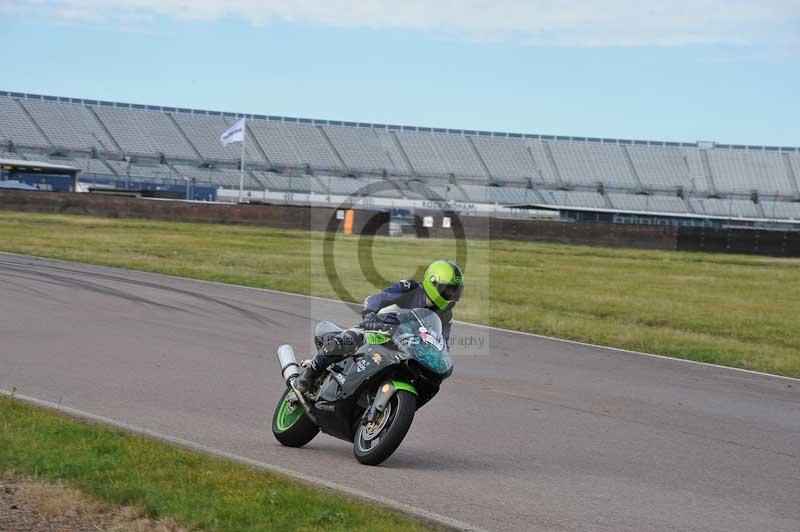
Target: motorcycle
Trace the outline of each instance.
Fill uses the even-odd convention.
[[[412,424],[416,411],[436,395],[443,380],[452,374],[453,364],[443,337],[441,319],[429,309],[416,308],[392,313],[394,323],[383,330],[363,331],[364,342],[353,354],[327,368],[305,395],[296,391],[292,384],[301,372],[292,347],[284,344],[278,348],[277,357],[287,387],[276,407],[272,423],[273,434],[281,444],[291,447],[300,447],[307,444],[320,432],[351,442],[355,457],[361,464],[378,465],[388,458],[400,445]],[[331,322],[321,322],[315,328],[315,343],[317,348],[344,330]]]

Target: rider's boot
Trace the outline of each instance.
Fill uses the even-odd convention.
[[[326,346],[330,352],[330,346],[326,345],[306,364],[304,370],[294,381],[294,388],[299,392],[304,394],[308,392],[313,384],[324,370],[329,366],[332,361],[325,348]]]
[[[335,337],[331,338],[325,342],[320,350],[306,367],[302,374],[297,377],[294,382],[294,387],[298,392],[306,394],[315,381],[324,370],[334,362],[341,359],[342,357],[355,351],[358,341],[358,334],[348,330]]]
[[[293,381],[293,386],[299,393],[303,394],[307,393],[313,384],[322,372],[323,370],[316,367],[313,361],[305,367],[303,372]]]

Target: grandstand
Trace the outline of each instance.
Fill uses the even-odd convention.
[[[248,190],[343,196],[357,195],[377,198],[455,202],[501,206],[562,207],[750,219],[800,219],[800,148],[555,136],[348,122],[222,112],[79,99],[0,91],[0,156],[71,164],[81,171],[81,181],[169,183],[175,185],[190,180],[211,184],[222,190],[239,187],[240,147],[220,145],[219,135],[240,117],[248,117],[245,186]]]

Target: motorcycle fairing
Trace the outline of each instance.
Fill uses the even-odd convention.
[[[355,426],[353,425],[352,414],[360,395],[362,385],[383,370],[404,360],[404,355],[377,345],[362,345],[355,354],[331,366],[329,373],[323,383],[318,397],[311,407],[320,429],[325,433],[344,440],[352,441],[355,435]],[[362,404],[361,407],[368,408],[369,404]]]
[[[406,360],[403,354],[387,348],[382,345],[365,344],[359,348],[347,368],[341,372],[345,379],[341,385],[340,398],[347,398],[357,394],[364,383],[375,375],[382,372],[387,368]]]

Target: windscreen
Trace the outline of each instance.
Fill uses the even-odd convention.
[[[432,311],[425,309],[414,309],[412,310],[403,310],[396,314],[399,324],[393,336],[394,342],[407,354],[435,373],[442,375],[448,375],[452,369],[452,361],[448,352],[446,343],[442,335],[442,324],[440,318]]]

